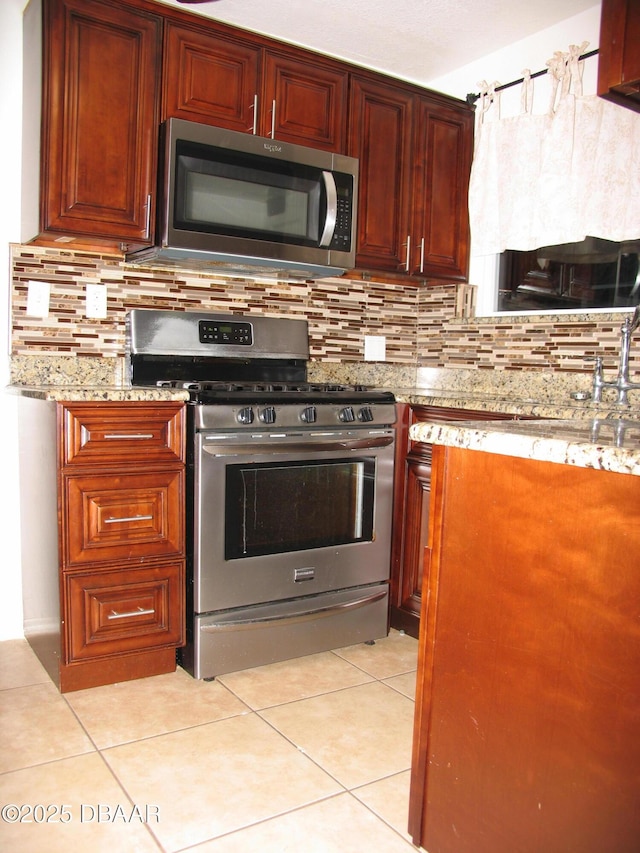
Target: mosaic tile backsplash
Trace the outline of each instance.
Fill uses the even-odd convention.
[[[334,278],[311,281],[285,281],[214,277],[201,273],[173,270],[150,270],[128,265],[113,256],[41,247],[16,245],[12,247],[12,356],[120,358],[124,352],[124,323],[127,310],[138,307],[262,314],[307,319],[309,323],[311,361],[330,363],[363,362],[364,335],[385,335],[387,363],[416,368],[449,367],[475,369],[567,371],[587,374],[593,369],[588,357],[602,354],[607,372],[617,367],[621,315],[611,314],[535,316],[466,319],[458,315],[462,285],[432,282],[420,287],[401,283]],[[27,316],[28,281],[48,281],[51,295],[49,316],[42,319]],[[88,283],[107,285],[107,318],[99,320],[85,318],[85,288]],[[631,355],[631,373],[640,372],[640,343],[636,342]]]

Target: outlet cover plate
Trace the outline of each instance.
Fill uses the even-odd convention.
[[[107,287],[103,284],[97,284],[87,283],[86,288],[86,318],[101,319],[106,318],[107,314]]]

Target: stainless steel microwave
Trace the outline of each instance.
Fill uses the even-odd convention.
[[[338,275],[355,266],[356,216],[358,185],[358,159],[207,125],[171,118],[162,127],[157,211],[157,238],[154,246],[128,254],[126,261],[148,265],[184,266],[203,270],[249,274],[276,270],[291,276],[314,277]]]

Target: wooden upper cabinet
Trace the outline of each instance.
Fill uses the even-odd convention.
[[[158,116],[157,80],[160,72],[161,18],[139,9],[97,0],[45,0],[45,53],[41,209],[42,231],[105,238],[141,245],[149,242],[152,227]]]
[[[359,233],[357,267],[399,272],[415,276],[466,280],[469,258],[468,185],[471,164],[473,132],[473,112],[464,104],[453,106],[387,82],[381,83],[367,79],[352,78],[349,136],[349,153],[360,158]]]
[[[317,61],[307,63],[298,58],[293,58],[268,52],[265,57],[263,97],[265,109],[262,114],[261,134],[281,140],[334,152],[343,153],[345,149],[348,76],[343,70],[325,67]]]
[[[439,104],[435,105],[426,100],[419,100],[416,122],[413,215],[412,234],[414,238],[409,272],[413,274],[466,280],[470,251],[470,236],[468,216],[468,189],[471,164],[474,114],[466,108],[448,108]]]
[[[412,152],[411,129],[413,99],[410,93],[370,79],[353,76],[351,80],[349,136],[348,153],[360,160],[358,215],[358,234],[356,263],[359,268],[406,272],[407,254],[406,240],[409,230],[409,184],[411,169],[410,164]]]
[[[142,247],[153,242],[159,125],[162,120],[175,117],[357,157],[360,162],[357,269],[460,281],[466,278],[469,254],[467,195],[473,132],[473,112],[464,103],[276,41],[143,0],[44,0],[44,70],[39,243],[66,235],[74,237],[76,246],[96,244],[122,252]]]
[[[236,38],[221,32],[169,22],[166,27],[162,118],[179,117],[289,142],[339,152],[344,150],[346,127],[347,72],[337,68],[325,67],[320,57],[307,61],[300,55],[291,56],[267,50],[260,39]]]
[[[165,28],[162,119],[173,117],[210,124],[242,132],[250,132],[253,128],[255,102],[259,87],[259,70],[261,49],[249,42],[231,39],[196,28],[169,22]]]
[[[599,54],[598,61],[598,94],[606,99],[640,112],[640,2],[636,0],[602,0]]]

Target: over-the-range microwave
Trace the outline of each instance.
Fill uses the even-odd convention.
[[[157,230],[155,246],[127,254],[126,261],[148,265],[189,267],[212,272],[247,274],[277,271],[290,276],[312,277],[339,275],[355,266],[356,217],[358,185],[358,160],[350,157],[171,117],[161,128],[159,178],[156,214]]]

